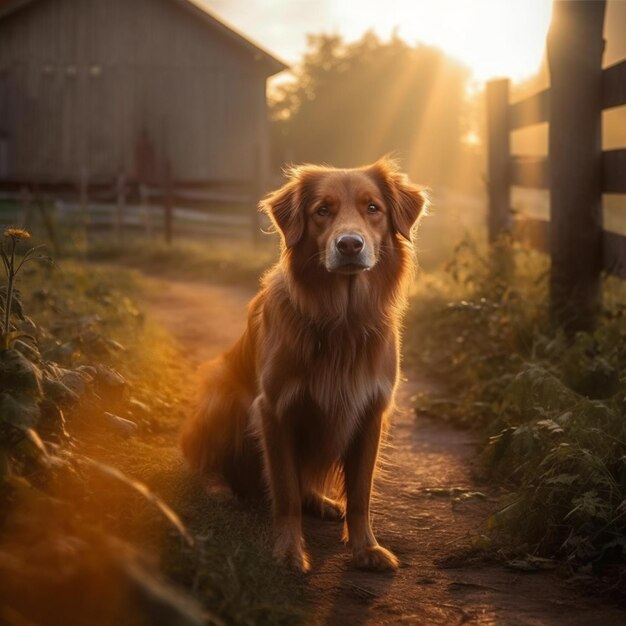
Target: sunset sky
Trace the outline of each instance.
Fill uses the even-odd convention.
[[[439,47],[462,61],[472,69],[475,78],[480,81],[496,76],[509,76],[517,80],[535,73],[541,61],[551,10],[551,0],[361,0],[357,3],[352,0],[201,0],[212,11],[289,63],[296,62],[305,50],[307,33],[334,32],[341,34],[349,41],[357,39],[370,28],[385,40],[396,29],[401,37],[413,45],[417,41]]]
[[[306,35],[310,33],[339,33],[349,41],[357,39],[367,30],[374,30],[382,39],[387,39],[394,30],[411,45],[420,42],[439,47],[460,60],[472,70],[475,80],[481,82],[494,77],[506,76],[519,80],[535,74],[541,62],[551,13],[552,0],[358,0],[228,0],[192,0],[206,6],[219,17],[287,62],[296,63],[306,49]],[[605,36],[608,40],[604,58],[606,64],[613,63],[626,56],[626,39],[624,33],[626,22],[626,0],[608,0]]]

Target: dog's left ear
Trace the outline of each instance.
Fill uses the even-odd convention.
[[[407,241],[411,241],[412,229],[427,206],[428,200],[425,190],[421,187],[410,182],[405,174],[396,174],[394,184],[397,195],[397,200],[391,214],[391,218],[394,229]]]
[[[286,248],[293,248],[300,240],[304,233],[304,219],[303,212],[300,206],[300,180],[292,173],[292,179],[279,189],[271,193],[259,203],[259,208],[266,213],[283,236]]]
[[[406,175],[398,171],[395,163],[388,159],[384,159],[372,165],[372,172],[385,188],[385,196],[391,210],[390,216],[393,229],[409,242],[412,238],[412,230],[418,219],[428,206],[428,194],[424,187],[411,183]]]

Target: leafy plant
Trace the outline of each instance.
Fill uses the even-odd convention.
[[[489,521],[490,528],[507,533],[509,546],[550,557],[562,557],[574,566],[589,564],[598,569],[626,559],[626,376],[626,325],[623,317],[626,286],[617,280],[605,279],[604,315],[594,333],[581,333],[570,339],[550,324],[547,308],[547,258],[504,242],[489,252],[468,239],[459,244],[454,260],[436,276],[430,276],[414,296],[407,335],[410,357],[425,369],[446,377],[450,384],[445,399],[418,398],[418,408],[482,430],[485,435],[484,459],[487,467],[508,491],[499,510]]]
[[[5,247],[5,241],[0,241],[0,254],[7,278],[7,286],[0,291],[0,299],[2,306],[3,319],[2,332],[2,345],[5,350],[9,348],[11,341],[14,337],[11,332],[11,319],[14,305],[18,310],[18,314],[23,319],[22,309],[18,294],[15,289],[15,282],[17,275],[25,263],[38,258],[45,258],[35,256],[36,252],[44,246],[38,246],[28,249],[20,259],[16,259],[16,247],[20,241],[29,239],[31,235],[25,230],[14,228],[7,228],[4,232],[4,239],[9,241],[8,251]]]
[[[9,426],[0,408],[0,580],[0,606],[25,623],[53,624],[62,616],[68,625],[92,623],[95,615],[104,623],[238,623],[291,624],[303,621],[305,601],[299,582],[275,566],[267,545],[270,528],[265,519],[232,503],[207,496],[202,483],[193,479],[181,462],[175,437],[181,421],[181,408],[190,388],[188,359],[178,350],[168,334],[140,312],[128,295],[141,291],[142,279],[133,272],[74,263],[67,259],[51,268],[31,265],[20,276],[22,319],[14,307],[13,326],[33,336],[28,349],[17,339],[7,353],[17,360],[6,368],[8,378],[0,379],[0,391],[14,400],[24,391],[33,394],[30,417],[18,407],[15,414],[22,427]],[[34,380],[27,363],[36,368]]]
[[[137,428],[135,423],[97,407],[102,402],[97,393],[106,395],[106,408],[121,406],[125,401],[126,382],[122,376],[101,362],[97,361],[88,366],[77,363],[79,354],[87,354],[99,360],[107,360],[111,354],[125,350],[124,346],[95,330],[102,318],[98,315],[62,314],[58,302],[54,303],[55,320],[47,330],[25,315],[21,294],[16,288],[16,278],[26,263],[32,260],[51,260],[36,253],[42,246],[28,248],[21,257],[17,252],[18,243],[30,239],[30,234],[22,229],[10,228],[4,231],[5,242],[0,245],[0,253],[8,282],[0,291],[3,317],[2,338],[3,346],[0,352],[0,487],[27,485],[26,476],[41,481],[36,470],[69,463],[89,466],[131,487],[159,509],[188,542],[193,543],[176,514],[143,484],[126,476],[118,469],[79,453],[76,439],[67,433],[64,410],[79,410],[109,416],[102,424],[125,423]],[[105,284],[97,283],[91,293],[93,299],[110,307],[113,303]],[[127,298],[119,295],[115,301],[115,308],[124,309],[132,315],[139,315]],[[34,294],[38,300],[50,303],[55,300],[54,293],[40,290]],[[40,352],[41,342],[48,347]]]

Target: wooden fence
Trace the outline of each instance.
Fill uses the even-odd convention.
[[[547,44],[551,87],[519,102],[509,104],[509,80],[494,80],[487,85],[489,215],[488,220],[489,238],[492,243],[504,232],[512,232],[528,243],[551,255],[550,298],[551,311],[556,322],[571,331],[592,329],[601,301],[601,276],[603,271],[626,279],[626,236],[603,230],[602,193],[626,194],[626,149],[602,151],[601,138],[602,110],[626,105],[626,59],[602,71],[604,0],[564,0],[554,3],[553,18]],[[511,209],[511,189],[512,185],[550,190],[550,222],[530,219],[514,220]],[[510,132],[543,122],[549,123],[548,158],[510,156]]]
[[[45,182],[26,184],[21,182],[1,181],[0,186],[0,200],[12,200],[0,213],[0,224],[29,226],[33,221],[41,221],[48,230],[48,222],[56,221],[79,226],[89,234],[112,233],[121,241],[125,235],[134,235],[163,238],[170,243],[177,236],[191,236],[256,239],[262,226],[256,207],[261,190],[257,184],[239,180],[207,182],[179,181],[168,180],[160,186],[151,186],[128,180],[121,174],[117,180],[91,182],[84,178],[76,184]]]

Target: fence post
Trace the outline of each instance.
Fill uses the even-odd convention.
[[[58,233],[57,223],[54,214],[54,206],[51,200],[47,196],[41,195],[36,201],[43,225],[50,241],[55,257],[59,258],[62,253],[61,245]],[[50,206],[53,210],[48,210]]]
[[[85,253],[88,244],[89,234],[88,236],[89,216],[89,180],[87,168],[83,166],[81,167],[79,183],[79,216],[78,220],[79,235],[85,248]]]
[[[163,196],[164,220],[164,234],[166,243],[172,243],[173,237],[173,226],[172,222],[173,218],[173,186],[171,166],[169,159],[165,162],[164,173]]]
[[[153,236],[152,227],[152,221],[150,209],[150,203],[149,190],[146,184],[140,182],[138,189],[141,212],[143,219],[146,237],[151,240]]]
[[[117,241],[119,245],[123,245],[124,235],[124,228],[126,197],[126,179],[125,174],[121,169],[118,173],[116,188],[116,217],[115,224]]]
[[[548,36],[547,47],[551,83],[549,133],[551,230],[550,241],[551,252],[550,303],[553,320],[569,332],[592,329],[601,301],[602,240],[602,197],[601,151],[603,22],[605,10],[605,0],[563,0],[553,3],[553,18]]]
[[[80,219],[83,227],[86,226],[88,219],[88,204],[89,200],[88,195],[88,173],[86,167],[82,166],[80,171],[79,188],[79,209]]]
[[[22,208],[22,227],[26,230],[31,230],[32,212],[32,204],[33,200],[30,188],[25,186],[20,189],[20,201]]]
[[[496,79],[488,82],[486,90],[487,104],[488,162],[488,195],[489,199],[488,214],[488,236],[490,244],[496,242],[499,237],[509,230],[511,214],[510,183],[510,171],[509,167],[510,153],[509,118],[509,79]]]

